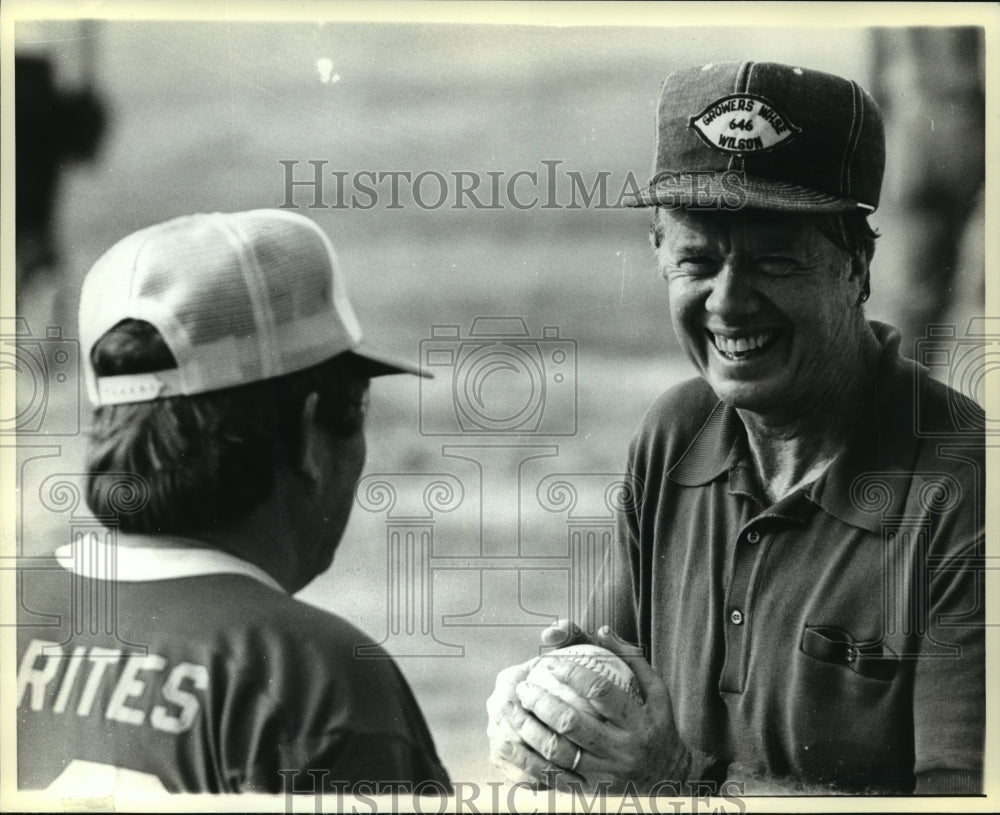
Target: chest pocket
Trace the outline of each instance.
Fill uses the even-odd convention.
[[[821,662],[841,666],[861,676],[881,682],[891,682],[896,676],[901,661],[883,642],[857,642],[850,633],[832,626],[807,626],[803,632],[800,648],[808,656]]]

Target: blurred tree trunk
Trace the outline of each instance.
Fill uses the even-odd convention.
[[[883,200],[894,216],[892,228],[900,233],[883,242],[892,250],[877,257],[894,280],[882,279],[890,291],[888,318],[902,330],[905,349],[925,334],[927,325],[953,319],[965,322],[957,328],[963,333],[969,317],[984,314],[984,268],[959,268],[959,264],[981,264],[983,249],[968,244],[983,240],[982,216],[981,197],[985,174],[984,120],[985,116],[983,31],[977,28],[923,28],[873,29],[871,34],[872,92],[886,116],[887,164]],[[880,283],[877,270],[873,275],[876,288]]]

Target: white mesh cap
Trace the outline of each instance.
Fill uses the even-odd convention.
[[[94,406],[141,402],[177,395],[189,395],[247,384],[306,369],[347,351],[368,362],[369,375],[406,372],[420,374],[419,367],[363,347],[360,326],[349,301],[335,252],[325,233],[310,219],[285,210],[255,210],[250,212],[201,214],[181,217],[138,231],[115,244],[94,265],[83,283],[80,305],[80,330],[88,394]],[[159,331],[176,360],[177,368],[146,374],[96,377],[89,360],[92,347],[106,332],[125,319],[146,320]]]

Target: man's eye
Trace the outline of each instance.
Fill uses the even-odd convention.
[[[758,269],[766,273],[775,274],[787,273],[793,270],[795,265],[793,260],[789,258],[780,256],[764,256],[753,259],[753,266]]]
[[[701,255],[697,256],[688,256],[684,257],[680,260],[678,265],[684,268],[706,268],[714,265],[715,261],[711,257]]]
[[[704,255],[685,255],[667,261],[662,270],[663,275],[667,280],[678,279],[701,279],[713,276],[718,271],[718,263],[711,257]]]

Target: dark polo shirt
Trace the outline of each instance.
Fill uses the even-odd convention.
[[[622,517],[611,592],[600,604],[613,611],[614,628],[622,638],[642,645],[670,690],[679,734],[698,759],[694,771],[700,778],[722,780],[731,762],[761,773],[847,789],[912,792],[930,783],[936,791],[980,792],[984,739],[984,417],[978,407],[928,377],[924,369],[898,355],[899,335],[890,327],[872,323],[883,347],[878,383],[846,448],[818,480],[771,505],[759,487],[741,419],[698,378],[671,389],[654,404],[632,445],[629,465],[638,500]]]

